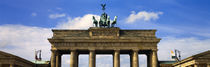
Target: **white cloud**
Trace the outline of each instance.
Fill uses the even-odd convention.
[[[37,13],[34,12],[30,15],[34,16],[37,16]]]
[[[133,23],[138,20],[149,21],[159,19],[159,15],[162,15],[164,13],[162,12],[151,12],[141,11],[136,14],[135,11],[132,11],[132,12],[127,19],[126,18],[127,23]]]
[[[55,19],[59,18],[66,17],[66,14],[64,13],[60,14],[56,13],[57,14],[50,14],[49,17],[51,19]]]
[[[50,52],[50,45],[46,38],[48,38],[52,36],[51,30],[47,28],[33,27],[26,26],[20,25],[1,25],[0,28],[1,29],[0,32],[0,50],[14,54],[27,59],[30,60],[34,60],[34,50],[37,49],[41,49],[43,54],[43,59],[45,60],[49,60]]]
[[[0,50],[3,51],[19,56],[28,60],[34,60],[34,50],[37,49],[35,50],[41,49],[42,51],[42,56],[43,60],[50,60],[50,50],[51,46],[47,39],[47,38],[51,38],[52,36],[51,28],[47,28],[35,27],[20,25],[0,25],[0,29],[3,29],[1,30],[0,31]],[[92,20],[92,16],[95,16],[97,20],[98,18],[98,16],[90,14],[87,14],[82,17],[78,17],[70,19],[69,17],[68,20],[68,21],[58,24],[56,28],[71,29],[86,29],[91,26],[93,25]],[[64,66],[68,66],[69,61],[68,60],[70,59],[64,59]],[[86,64],[86,62],[81,62],[84,64]],[[64,58],[66,58],[65,56]]]
[[[0,50],[14,54],[27,59],[29,60],[33,60],[34,58],[34,49],[41,49],[43,53],[43,57],[45,60],[49,60],[50,56],[50,43],[46,39],[52,37],[52,33],[50,28],[33,27],[20,25],[1,25],[0,28],[1,29],[0,32]],[[210,46],[208,46],[210,42],[210,39],[201,40],[197,38],[194,37],[190,38],[184,38],[168,37],[164,37],[159,44],[159,49],[158,53],[159,59],[164,60],[169,60],[170,58],[170,50],[177,49],[181,50],[182,52],[183,58],[185,58],[194,54],[195,54],[208,50],[210,47]],[[81,17],[71,18],[69,18],[68,16],[67,21],[60,22],[56,27],[56,28],[63,29],[87,29],[92,26],[93,26],[92,20],[92,16],[95,16],[97,20],[99,17],[100,16],[91,14],[87,14]],[[100,56],[100,55],[96,57],[98,61],[97,62],[97,66],[111,67],[112,65],[110,61],[112,61],[112,56],[108,55],[109,56]],[[79,58],[82,58],[82,61],[79,61],[82,66],[80,67],[87,67],[88,65],[88,56],[82,56]],[[130,64],[125,60],[129,60],[128,56],[121,58],[121,66],[127,67]],[[63,62],[64,67],[68,66],[70,62],[69,63],[70,58],[71,57],[67,56],[62,60]],[[140,58],[140,60],[144,60],[144,61],[140,61],[140,66],[141,66],[145,67],[145,58]],[[139,13],[135,15],[133,12],[134,16],[139,15]],[[158,18],[159,13],[156,17],[157,20]],[[145,18],[143,18],[143,20],[148,20]],[[139,20],[139,18],[138,18],[134,21]],[[151,20],[151,17],[149,17],[149,20]],[[65,18],[67,17],[66,15]]]
[[[60,29],[88,29],[88,28],[93,26],[92,16],[95,16],[97,20],[98,18],[99,20],[99,16],[97,15],[89,14],[87,14],[82,17],[78,17],[71,19],[73,18],[68,17],[67,21],[61,22],[59,22],[59,23],[56,27]]]
[[[171,59],[170,55],[170,51],[176,49],[180,50],[181,51],[182,59],[196,54],[206,51],[210,49],[209,42],[210,44],[210,39],[207,39],[201,40],[197,38],[193,37],[189,38],[183,38],[169,37],[165,37],[161,39],[164,39],[160,41],[159,45],[158,49],[159,47],[158,56],[159,54],[159,59],[164,60],[169,60]]]

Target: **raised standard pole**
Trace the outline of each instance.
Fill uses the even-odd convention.
[[[135,67],[139,67],[139,63],[138,54],[138,50],[133,50],[132,57],[132,66]]]
[[[90,50],[89,55],[89,67],[95,67],[95,59],[96,57],[95,50]]]
[[[120,67],[120,50],[115,50],[114,53],[114,61],[113,59],[114,63],[114,67]]]

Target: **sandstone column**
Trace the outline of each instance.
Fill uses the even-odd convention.
[[[10,64],[10,67],[14,67],[14,64]]]
[[[55,64],[56,60],[55,56],[56,54],[56,52],[57,51],[53,50],[51,52],[51,67],[56,67],[56,62]]]
[[[0,67],[2,67],[2,64],[0,62]]]
[[[76,62],[75,60],[76,64],[76,67],[78,67],[79,61],[79,55],[77,51],[76,56]]]
[[[147,53],[146,55],[147,57],[147,67],[151,67],[150,64],[151,66],[150,60],[151,62],[150,54]]]
[[[133,50],[132,57],[132,67],[139,67],[138,52],[138,50]]]
[[[198,67],[198,64],[195,64],[194,67]]]
[[[115,50],[114,52],[114,56],[113,59],[114,57],[113,63],[114,61],[114,67],[120,67],[120,50]]]
[[[89,55],[89,67],[95,67],[95,59],[96,57],[95,50],[90,50]]]
[[[207,67],[210,67],[210,63],[209,64],[208,62]]]
[[[157,50],[152,50],[152,51],[150,55],[151,60],[150,64],[151,62],[151,67],[157,67],[158,64],[156,63],[158,62],[157,57]]]
[[[56,52],[56,67],[61,67],[61,54],[58,52]]]
[[[78,66],[77,63],[77,56],[78,58],[76,50],[71,50],[70,63],[70,67],[74,67]]]
[[[132,52],[129,54],[130,58],[130,67],[132,67],[132,59],[133,55],[132,57]]]

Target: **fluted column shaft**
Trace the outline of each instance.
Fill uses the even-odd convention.
[[[55,57],[56,53],[55,52],[57,51],[51,51],[51,67],[56,67],[56,58]]]
[[[95,59],[96,57],[95,50],[90,50],[89,55],[89,67],[95,67]]]
[[[114,58],[113,56],[114,60],[113,59],[114,62],[114,67],[120,67],[120,50],[115,50],[114,53]]]
[[[152,50],[151,55],[150,53],[151,59],[151,66],[153,67],[157,67],[158,66],[157,61],[158,63],[157,56],[157,50]]]
[[[58,52],[56,52],[56,67],[61,67],[61,54]]]
[[[10,64],[10,67],[14,67],[14,64]]]
[[[132,57],[132,67],[139,67],[139,63],[138,54],[138,50],[133,50]]]
[[[80,66],[79,65],[79,56],[78,51],[76,54],[76,58],[75,63],[76,61],[76,67]]]
[[[208,62],[207,67],[210,67],[210,63],[209,64]]]
[[[130,58],[130,67],[134,67],[132,65],[132,56],[133,58],[132,53],[129,54]]]
[[[150,64],[151,66],[150,60],[151,62],[150,54],[146,54],[147,56],[147,67],[151,67]]]
[[[195,64],[194,67],[198,67],[198,64]]]
[[[71,50],[70,63],[70,67],[77,67],[78,66],[77,61],[78,55],[76,51],[77,50]]]

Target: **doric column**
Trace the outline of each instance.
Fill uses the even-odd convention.
[[[209,64],[208,62],[207,67],[210,67],[210,63]]]
[[[76,56],[76,62],[75,60],[76,64],[76,67],[78,67],[79,61],[79,53],[77,51]]]
[[[76,50],[71,50],[70,63],[70,67],[77,67],[78,66],[77,62],[77,58],[78,56]]]
[[[120,67],[120,50],[115,50],[114,52],[114,56],[113,59],[114,57],[113,63],[114,61],[114,67]]]
[[[51,50],[51,67],[56,67],[56,59],[55,54],[56,56],[56,51],[55,50]]]
[[[2,67],[2,64],[0,62],[0,67]]]
[[[147,58],[147,67],[151,67],[150,64],[151,66],[150,60],[151,62],[150,53],[148,54],[149,53],[146,54]]]
[[[151,67],[157,67],[158,64],[156,63],[158,62],[157,57],[157,50],[152,50],[151,54],[150,55],[151,60],[149,61],[151,61],[150,64],[151,62]]]
[[[138,50],[133,50],[132,55],[132,67],[139,67],[139,63],[138,54]]]
[[[14,64],[10,64],[10,67],[14,67]]]
[[[132,56],[133,58],[132,53],[134,52],[132,52],[129,54],[130,58],[130,67],[132,67]]]
[[[61,55],[57,50],[56,55],[56,67],[61,67]]]
[[[95,67],[95,61],[96,63],[95,59],[96,57],[95,50],[90,50],[89,53],[89,67]]]
[[[198,67],[198,64],[194,64],[194,67]]]

